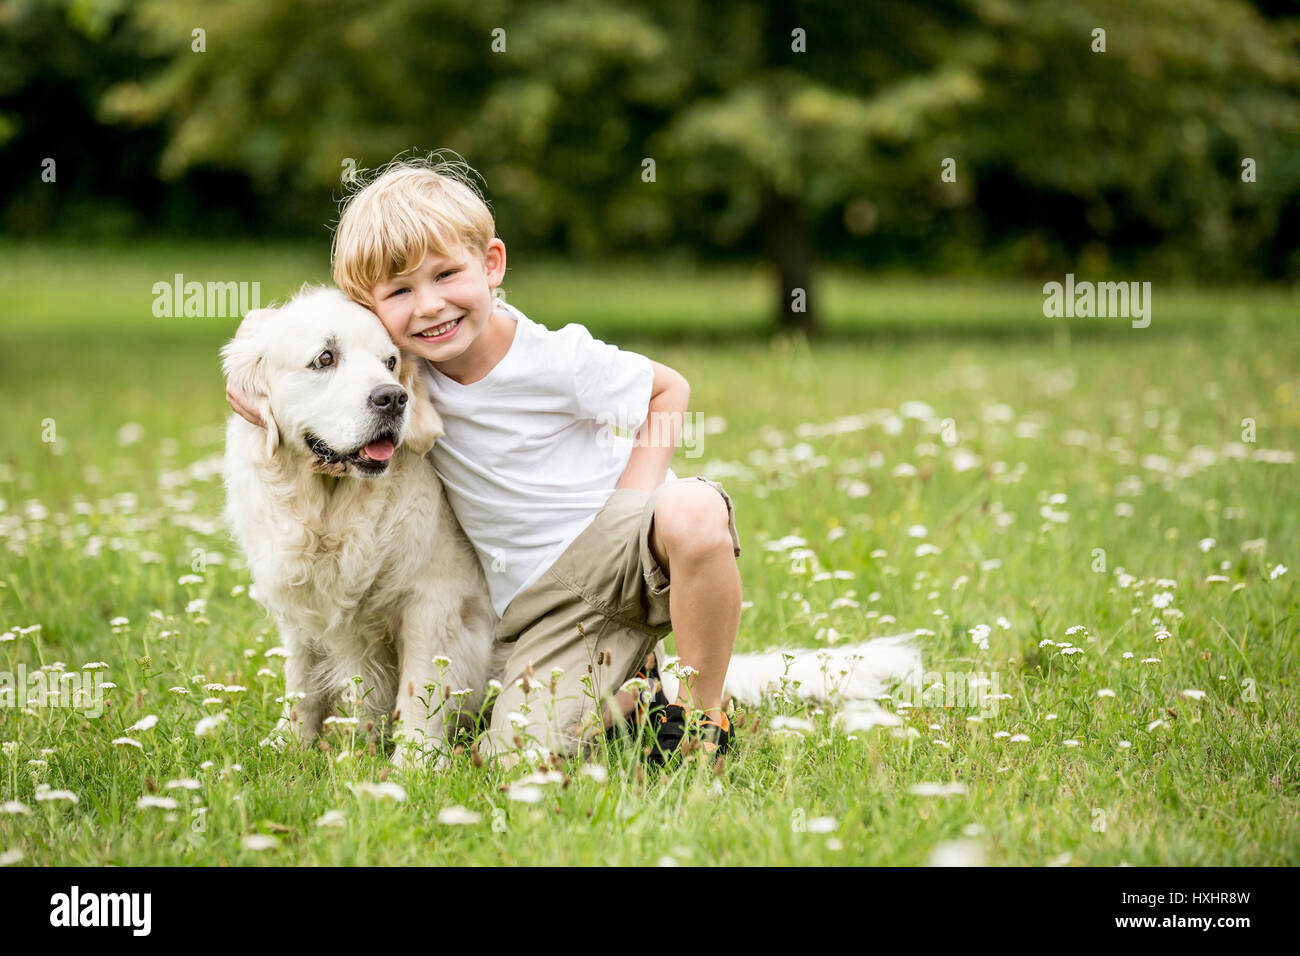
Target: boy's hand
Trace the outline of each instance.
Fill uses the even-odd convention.
[[[248,402],[243,392],[227,384],[226,391],[227,402],[235,413],[256,426],[265,427],[265,423],[255,409]],[[245,316],[237,330],[235,339],[251,337],[262,324],[275,310],[267,308],[251,310]]]

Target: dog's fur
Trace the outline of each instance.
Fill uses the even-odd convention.
[[[256,596],[276,619],[286,651],[286,713],[278,733],[290,730],[310,743],[341,701],[351,697],[361,718],[371,721],[382,739],[391,715],[403,722],[395,761],[406,764],[427,753],[444,751],[454,725],[483,708],[489,678],[502,670],[505,646],[494,640],[496,618],[477,556],[456,521],[427,454],[441,433],[442,424],[418,379],[418,360],[400,354],[375,316],[334,289],[312,289],[258,320],[250,336],[233,340],[221,351],[228,382],[245,393],[266,424],[265,430],[232,415],[227,428],[225,470],[228,521],[247,558]],[[405,406],[395,415],[395,402],[381,411],[370,402],[374,389],[399,385],[405,393]],[[397,446],[385,466],[359,453],[386,433]],[[334,358],[325,368],[311,367],[327,348]]]

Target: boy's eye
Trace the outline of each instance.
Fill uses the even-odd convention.
[[[328,368],[335,364],[335,356],[333,351],[328,349],[321,352],[311,364],[309,367],[318,370]]]
[[[447,270],[440,273],[437,277],[438,281],[445,277],[456,274],[455,273],[460,270]]]
[[[388,358],[386,364],[387,368],[391,371],[395,369],[397,362],[397,358],[394,356]]]
[[[393,297],[409,291],[409,288],[403,287],[394,290],[388,294],[385,298],[391,298]]]

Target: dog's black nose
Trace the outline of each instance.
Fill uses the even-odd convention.
[[[384,414],[397,414],[407,405],[408,397],[406,391],[399,385],[384,385],[375,388],[369,395],[369,404],[377,411]]]

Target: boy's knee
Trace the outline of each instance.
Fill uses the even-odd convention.
[[[721,495],[712,487],[701,482],[676,485],[664,490],[656,503],[654,520],[656,533],[667,550],[679,558],[706,556],[723,549],[730,553],[733,547],[728,506]]]

